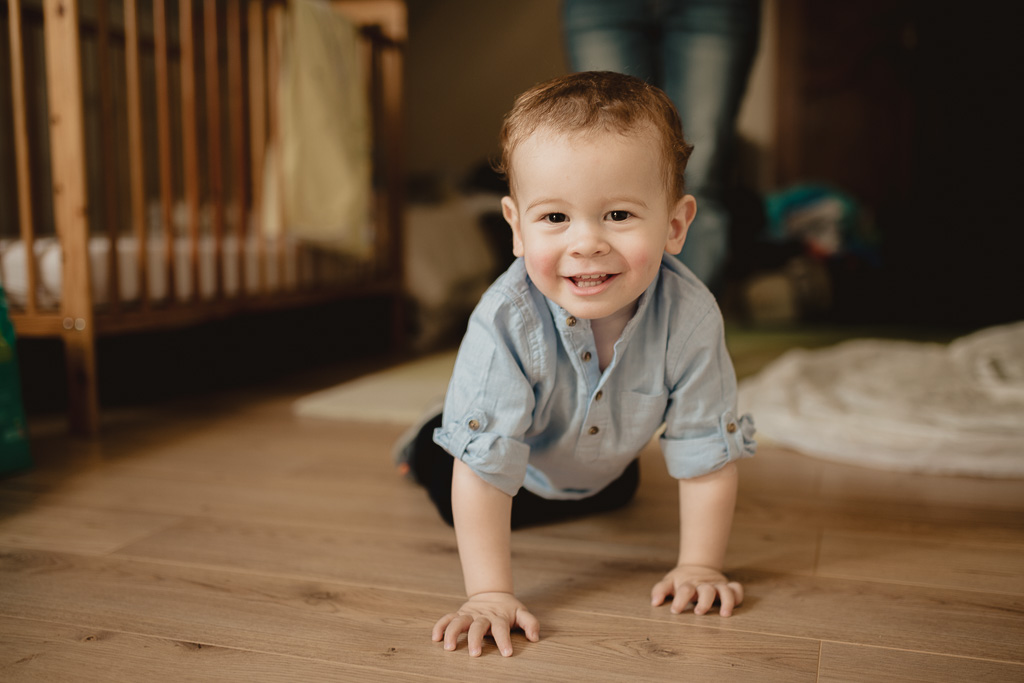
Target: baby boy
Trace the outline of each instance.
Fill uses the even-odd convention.
[[[491,635],[502,655],[512,655],[510,630],[522,629],[530,642],[539,639],[539,622],[514,594],[510,553],[510,529],[620,508],[632,498],[638,483],[637,454],[663,425],[660,444],[670,475],[678,480],[680,525],[679,560],[651,590],[653,606],[671,600],[671,612],[707,613],[717,600],[722,617],[743,601],[743,588],[722,573],[737,491],[737,460],[754,453],[752,420],[736,414],[736,377],[724,343],[722,316],[711,293],[672,255],[679,254],[696,211],[695,199],[685,193],[683,177],[690,151],[675,107],[663,92],[639,79],[606,71],[567,75],[532,88],[518,98],[503,124],[500,170],[508,177],[510,192],[501,202],[518,260],[485,293],[470,319],[446,396],[443,415],[425,425],[399,456],[456,532],[467,595],[466,603],[434,624],[433,637],[451,651],[465,632],[470,655],[480,655],[484,636]]]

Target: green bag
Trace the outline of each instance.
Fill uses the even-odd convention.
[[[0,474],[27,468],[33,464],[30,455],[25,417],[21,397],[21,389],[15,343],[15,336],[13,326],[8,317],[6,299],[4,291],[0,286]]]

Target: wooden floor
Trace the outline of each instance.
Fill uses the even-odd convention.
[[[1024,681],[1024,482],[899,475],[830,464],[762,443],[758,457],[741,464],[741,493],[728,562],[729,573],[747,586],[747,601],[732,618],[672,614],[649,606],[648,591],[676,557],[675,489],[653,447],[644,451],[639,499],[623,513],[515,533],[514,560],[519,595],[542,621],[542,639],[534,645],[517,634],[515,657],[502,659],[491,644],[479,659],[445,651],[428,636],[434,619],[461,603],[462,585],[453,532],[440,522],[422,491],[393,474],[388,450],[401,428],[297,419],[290,415],[290,401],[332,378],[322,376],[268,388],[105,414],[104,437],[97,442],[74,441],[44,420],[33,425],[35,470],[0,478],[0,681],[264,681],[421,680]]]

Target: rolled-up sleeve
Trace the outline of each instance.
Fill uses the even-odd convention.
[[[736,415],[736,383],[735,372],[724,341],[724,333],[720,317],[716,308],[709,311],[684,342],[680,343],[670,371],[671,383],[665,430],[660,442],[670,476],[679,479],[691,479],[717,471],[729,463],[753,455],[755,451],[754,424],[751,415]]]
[[[514,304],[495,296],[491,301],[482,301],[472,316],[457,357],[454,372],[446,395],[442,427],[434,431],[434,441],[454,457],[466,463],[481,479],[510,495],[515,495],[525,480],[530,450],[522,438],[531,424],[535,401],[533,389],[524,369],[531,361],[529,327],[517,314]]]

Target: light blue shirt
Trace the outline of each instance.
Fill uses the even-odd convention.
[[[434,441],[490,484],[512,496],[522,487],[548,499],[579,499],[595,494],[619,477],[664,422],[666,428],[660,442],[670,475],[682,479],[700,477],[754,452],[753,423],[749,416],[736,416],[736,376],[724,342],[723,319],[713,296],[677,258],[664,256],[659,275],[641,297],[637,310],[615,345],[613,359],[602,374],[589,321],[576,318],[541,294],[531,281],[520,258],[486,291],[471,317],[445,398],[443,426],[434,432]]]

